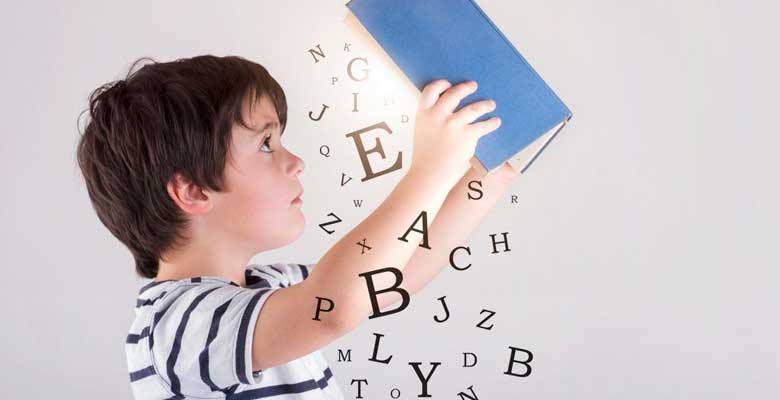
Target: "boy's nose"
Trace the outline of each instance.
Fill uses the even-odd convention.
[[[299,157],[292,153],[290,153],[290,154],[292,158],[292,163],[291,161],[290,166],[292,169],[292,173],[296,175],[300,174],[305,168],[305,164],[303,160]]]

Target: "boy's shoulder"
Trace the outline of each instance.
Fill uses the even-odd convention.
[[[153,304],[158,299],[171,292],[176,288],[197,285],[229,285],[234,287],[238,290],[245,290],[269,288],[283,288],[297,283],[306,279],[313,268],[315,264],[308,264],[277,262],[268,264],[254,263],[247,266],[244,271],[246,286],[242,286],[235,282],[221,277],[213,276],[201,276],[175,280],[170,279],[158,281],[154,280],[143,285],[138,292],[137,307]]]
[[[160,393],[159,398],[182,394],[204,398],[213,394],[214,388],[223,388],[230,391],[242,388],[288,384],[308,379],[317,382],[329,378],[329,371],[322,358],[313,353],[277,368],[253,371],[253,331],[261,309],[272,293],[306,278],[314,264],[274,263],[270,264],[251,264],[245,268],[246,282],[245,287],[220,277],[204,276],[175,280],[152,281],[140,288],[135,318],[130,328],[125,347],[131,383],[137,393]]]

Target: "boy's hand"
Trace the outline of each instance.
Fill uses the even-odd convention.
[[[471,103],[454,113],[461,100],[478,89],[475,81],[468,81],[452,86],[447,80],[435,80],[424,87],[416,114],[413,143],[413,154],[410,170],[446,182],[447,187],[452,187],[470,167],[470,162],[479,138],[499,127],[501,121],[497,116],[474,124],[471,123],[481,116],[495,109],[495,102],[489,99]]]

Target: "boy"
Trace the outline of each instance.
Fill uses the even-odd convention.
[[[137,274],[154,280],[140,289],[132,325],[125,346],[132,390],[137,399],[208,398],[341,399],[343,395],[319,349],[356,328],[373,310],[362,273],[391,266],[403,272],[401,288],[412,294],[426,285],[448,262],[449,251],[467,238],[517,173],[507,164],[482,180],[483,198],[471,201],[466,194],[468,181],[480,179],[469,164],[479,137],[498,128],[498,118],[471,123],[496,107],[491,100],[478,101],[453,112],[463,98],[477,89],[475,81],[453,85],[441,79],[424,87],[416,114],[412,162],[405,175],[384,202],[324,254],[316,264],[281,263],[246,266],[255,254],[291,243],[301,235],[305,222],[301,207],[303,189],[298,178],[305,164],[280,143],[288,119],[285,93],[263,66],[242,58],[205,56],[150,64],[133,73],[135,63],[124,80],[98,87],[89,97],[90,121],[80,139],[77,155],[91,201],[102,223],[133,253]],[[420,246],[420,234],[411,232],[407,241],[399,240],[423,211],[428,215],[429,248]],[[396,278],[380,272],[372,277],[376,289],[391,287]],[[376,296],[382,309],[402,299],[396,291]],[[332,300],[333,308],[315,318],[319,298]],[[374,246],[362,255],[355,244],[365,238]]]

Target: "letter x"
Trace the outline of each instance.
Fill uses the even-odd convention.
[[[362,247],[361,250],[361,254],[364,254],[366,249],[370,250],[373,248],[368,246],[367,247],[366,242],[367,238],[364,238],[362,242],[357,242],[356,244],[360,245]]]

